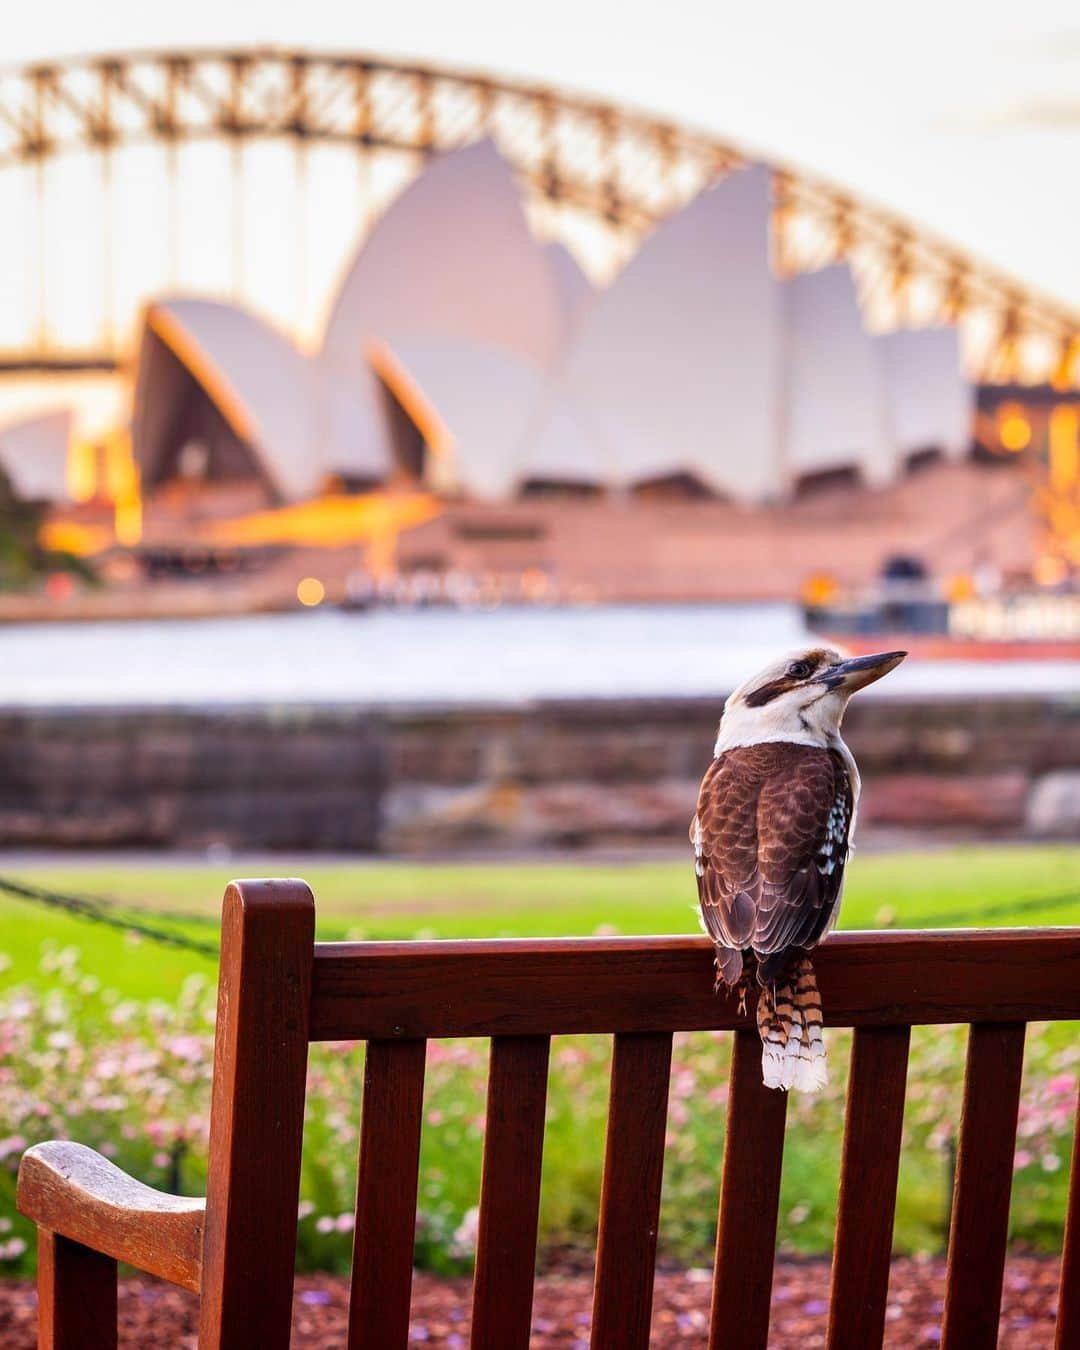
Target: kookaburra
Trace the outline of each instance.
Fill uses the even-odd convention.
[[[817,1091],[827,1080],[820,998],[809,954],[837,919],[846,861],[851,845],[860,788],[858,768],[838,729],[850,696],[895,668],[907,653],[896,651],[847,659],[829,648],[813,648],[779,660],[742,684],[726,701],[711,764],[703,780],[690,829],[702,919],[715,947],[717,983],[746,997],[751,978],[758,984],[757,1022],[763,1045],[763,1080],[768,1087]]]

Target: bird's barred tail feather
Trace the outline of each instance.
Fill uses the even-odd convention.
[[[757,1005],[757,1023],[763,1046],[762,1060],[763,1080],[767,1087],[814,1092],[821,1090],[827,1082],[826,1052],[822,1031],[821,1003],[815,975],[809,958],[803,957],[793,967],[785,979],[762,988]]]

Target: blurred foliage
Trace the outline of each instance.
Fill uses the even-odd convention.
[[[68,553],[47,550],[40,544],[40,533],[46,508],[43,503],[21,499],[16,493],[9,477],[0,466],[0,589],[15,590],[27,588],[51,573],[67,573],[91,585],[97,580],[95,572],[85,561]]]

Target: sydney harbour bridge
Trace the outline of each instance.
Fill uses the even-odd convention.
[[[535,226],[545,237],[562,239],[600,275],[629,257],[648,230],[716,180],[753,158],[744,147],[634,111],[550,88],[366,56],[252,49],[108,55],[0,71],[0,216],[11,222],[0,255],[0,296],[15,315],[0,332],[0,371],[28,372],[113,370],[127,358],[140,301],[178,285],[188,149],[212,145],[224,156],[226,189],[204,204],[222,227],[225,263],[211,277],[187,270],[183,287],[244,300],[246,247],[257,211],[259,233],[284,267],[306,275],[311,232],[281,227],[247,187],[248,160],[260,145],[275,142],[289,149],[287,190],[294,198],[319,194],[308,160],[329,148],[355,167],[358,210],[346,223],[349,249],[429,155],[491,137],[519,176]],[[986,380],[1052,380],[1061,387],[1080,383],[1080,314],[858,195],[783,163],[773,162],[774,253],[780,272],[810,270],[843,258],[855,270],[866,313],[877,326],[960,324],[973,375]],[[92,278],[75,331],[63,322],[60,254],[77,239],[81,273]],[[155,234],[157,262],[134,287],[124,276],[130,262],[117,222]],[[57,205],[56,174],[77,161],[85,186],[75,202]],[[295,333],[304,326],[300,293],[291,312],[279,316]],[[304,206],[301,221],[319,216],[318,200]]]

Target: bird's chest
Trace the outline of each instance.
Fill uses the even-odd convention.
[[[838,733],[830,739],[829,748],[840,757],[846,771],[850,785],[853,804],[853,808],[857,806],[861,789],[861,779],[857,765],[852,753]]]

